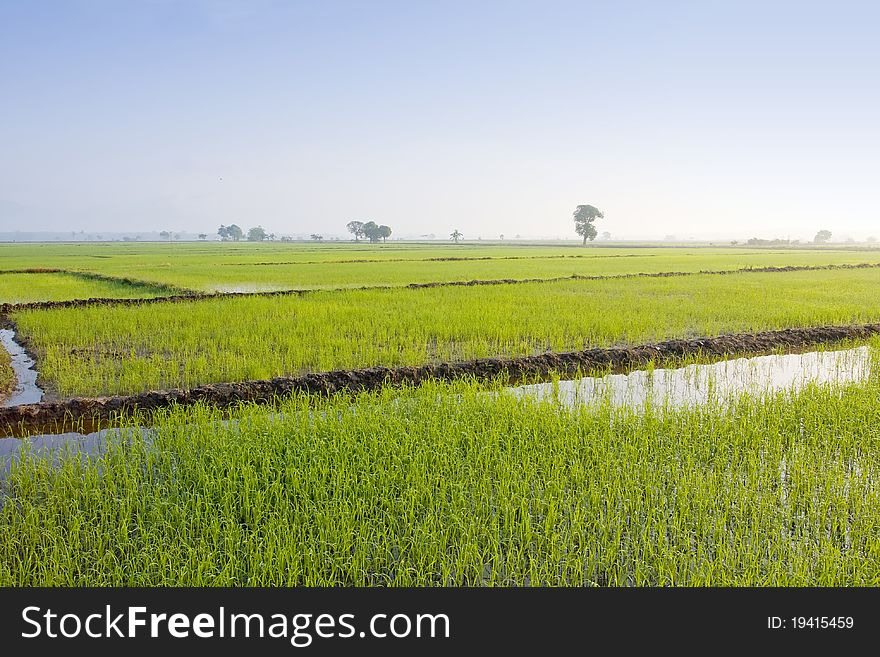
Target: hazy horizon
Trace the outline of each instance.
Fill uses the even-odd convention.
[[[880,234],[880,193],[874,180],[880,155],[879,92],[872,83],[880,52],[875,36],[880,6],[862,2],[615,3],[553,2],[278,2],[270,0],[8,1],[0,0],[0,71],[5,99],[0,137],[0,232],[29,231],[144,232],[166,230],[214,234],[219,224],[259,225],[276,234],[317,233],[343,235],[345,222],[374,220],[392,226],[395,235],[445,234],[457,227],[468,237],[514,236],[576,239],[570,214],[578,203],[594,204],[606,214],[596,227],[616,238],[811,238],[820,229],[857,239]]]

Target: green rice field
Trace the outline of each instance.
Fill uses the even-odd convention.
[[[160,420],[151,444],[138,437],[115,444],[100,462],[69,460],[58,470],[36,460],[15,468],[0,515],[0,585],[78,585],[541,586],[877,585],[880,581],[880,496],[876,485],[880,455],[880,383],[876,371],[868,383],[831,390],[814,386],[798,394],[743,400],[731,406],[637,414],[608,406],[575,409],[508,396],[486,396],[485,387],[463,383],[321,401],[304,397],[286,400],[278,408],[242,407],[226,425],[217,412],[204,408],[170,412]]]
[[[194,244],[0,245],[0,269],[47,267],[139,280],[150,284],[206,292],[253,292],[295,289],[326,289],[371,286],[403,286],[407,284],[482,279],[545,279],[576,276],[616,276],[639,273],[715,271],[772,266],[819,266],[849,264],[880,264],[880,249],[829,249],[663,248],[575,247],[571,246],[383,245],[330,244],[324,245],[199,243]],[[79,294],[92,294],[86,287]]]
[[[880,338],[851,344],[867,347],[868,374],[857,382],[828,382],[681,408],[663,404],[641,410],[612,404],[574,405],[513,395],[497,380],[464,380],[327,396],[299,394],[267,403],[218,408],[203,404],[120,418],[121,432],[93,458],[46,459],[29,437],[0,439],[0,586],[880,586]],[[835,248],[579,247],[557,245],[174,244],[0,245],[0,269],[61,268],[66,273],[0,274],[0,303],[116,297],[110,304],[10,309],[1,319],[35,358],[40,383],[55,400],[380,365],[408,365],[523,355],[786,328],[880,322],[880,268],[704,273],[770,267],[880,264],[880,250]],[[193,291],[252,291],[305,288],[307,293],[275,296],[235,295],[133,304],[122,301]],[[539,278],[541,281],[406,289],[406,283]],[[3,461],[4,440],[24,449],[23,461]],[[690,272],[685,276],[620,278],[620,274]],[[543,280],[574,275],[607,277],[593,280]],[[0,391],[4,384],[4,355],[0,350]]]
[[[181,303],[17,311],[13,316],[20,332],[38,354],[42,375],[61,396],[138,392],[150,389],[191,386],[211,382],[265,379],[280,375],[379,365],[406,365],[494,356],[511,356],[655,341],[673,337],[704,336],[802,326],[880,321],[880,269],[807,271],[591,281],[565,281],[485,286],[395,290],[367,290],[320,292],[299,296],[221,298]]]
[[[122,281],[101,280],[91,279],[67,273],[0,273],[0,303],[12,303],[16,304],[43,301],[63,301],[77,299],[100,298],[143,298],[168,295],[175,292],[164,286],[135,285]]]

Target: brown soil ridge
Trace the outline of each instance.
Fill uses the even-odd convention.
[[[79,426],[97,427],[110,423],[122,413],[138,412],[148,416],[151,411],[175,405],[187,406],[203,402],[222,408],[249,402],[267,402],[297,393],[322,394],[376,390],[383,386],[415,385],[430,380],[448,381],[466,378],[485,380],[500,377],[509,382],[536,380],[554,373],[563,376],[610,370],[623,371],[650,363],[674,362],[688,356],[720,358],[736,355],[760,354],[781,350],[794,352],[819,345],[866,339],[880,333],[880,323],[857,325],[825,326],[670,340],[651,344],[591,349],[573,352],[549,352],[531,356],[490,358],[414,366],[388,367],[381,366],[350,370],[342,370],[240,382],[207,384],[192,388],[151,391],[132,395],[91,398],[77,398],[0,409],[0,435],[21,435],[30,430],[61,430]]]
[[[293,289],[257,292],[224,292],[204,293],[187,291],[167,296],[139,298],[94,298],[59,301],[42,301],[23,303],[0,303],[0,315],[17,311],[84,307],[96,305],[143,305],[155,303],[185,302],[225,298],[244,297],[300,296],[314,293],[374,290],[390,290],[453,287],[462,287],[560,282],[565,281],[593,281],[696,276],[701,275],[729,275],[743,273],[776,273],[808,271],[867,269],[880,268],[880,263],[858,263],[854,264],[803,265],[752,267],[724,270],[673,271],[661,272],[641,272],[606,275],[575,275],[560,277],[513,279],[484,279],[414,283],[395,285],[370,285],[355,287]],[[108,277],[107,280],[123,282],[129,279]]]
[[[395,258],[373,259],[364,258],[356,259],[324,260],[243,262],[221,263],[221,266],[237,267],[283,265],[308,265],[341,264],[389,263],[412,262],[439,262],[525,260],[582,259],[637,258],[658,257],[658,254],[614,254],[610,255],[566,254],[558,254],[556,255],[491,256],[443,256],[423,258]]]

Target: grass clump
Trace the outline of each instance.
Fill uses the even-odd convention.
[[[0,403],[15,389],[16,381],[16,377],[11,365],[11,358],[9,353],[0,345]]]

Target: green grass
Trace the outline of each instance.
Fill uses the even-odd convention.
[[[665,278],[559,282],[461,288],[319,292],[299,297],[269,297],[228,298],[133,307],[98,307],[17,312],[13,315],[22,334],[36,350],[43,379],[61,396],[137,392],[152,388],[185,387],[211,382],[269,378],[284,374],[379,365],[400,365],[501,355],[519,355],[686,337],[814,325],[857,323],[880,320],[880,270],[872,269]]]
[[[39,301],[61,301],[92,298],[143,298],[167,295],[171,292],[166,289],[113,281],[88,279],[67,273],[0,273],[0,303],[25,303]]]
[[[242,407],[228,426],[217,412],[202,408],[172,411],[160,421],[151,447],[137,437],[129,444],[116,444],[102,461],[87,464],[72,458],[57,470],[29,460],[14,469],[0,514],[0,585],[134,586],[357,585],[427,586],[594,585],[880,585],[880,492],[876,485],[880,455],[880,382],[876,370],[867,384],[833,389],[810,387],[795,396],[782,394],[727,406],[634,414],[607,406],[570,410],[555,404],[487,396],[484,387],[462,383],[324,401],[299,397],[274,408]]]
[[[0,245],[0,269],[42,266],[91,272],[120,277],[129,277],[153,283],[203,291],[262,291],[299,288],[319,289],[481,279],[518,279],[566,277],[575,274],[585,276],[608,276],[644,272],[719,270],[767,266],[880,263],[880,249],[870,250],[821,249],[671,248],[648,247],[644,248],[557,246],[362,244],[251,244],[243,243],[167,244],[109,244],[82,244]],[[463,258],[438,262],[437,258]]]

